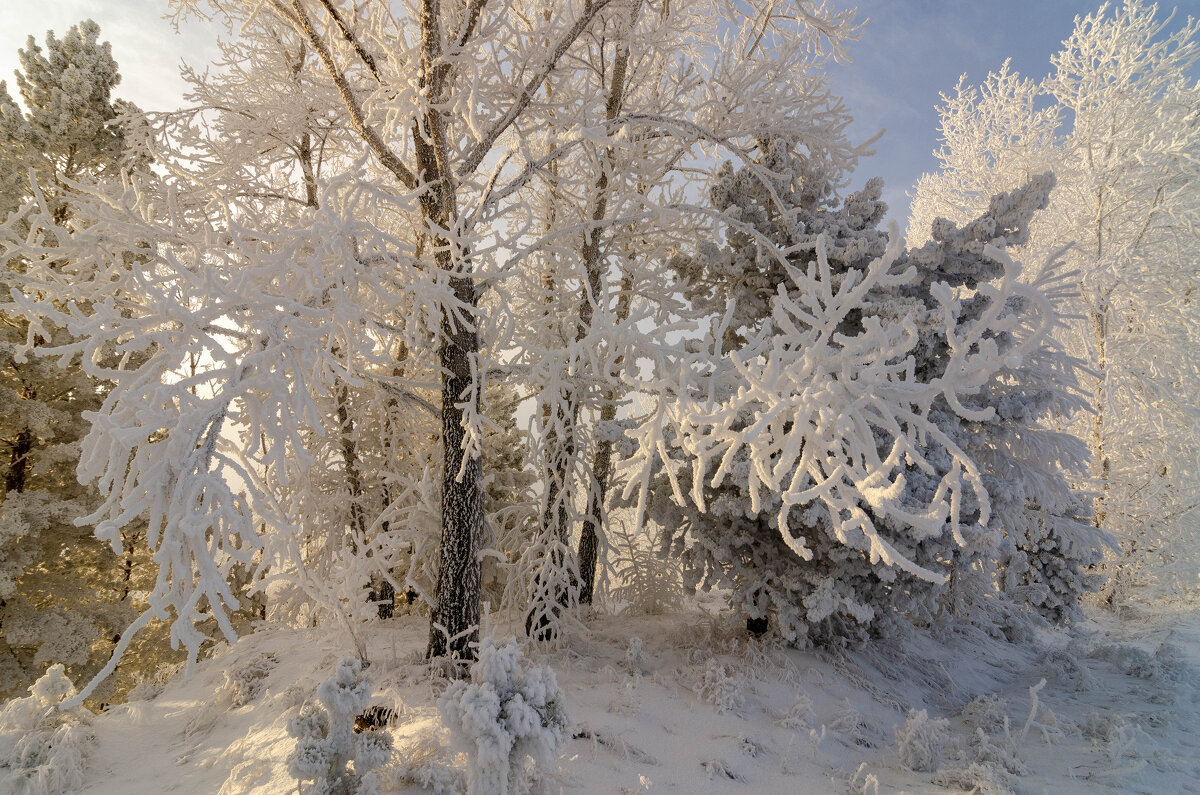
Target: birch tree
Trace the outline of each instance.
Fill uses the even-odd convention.
[[[345,4],[324,0],[206,5],[272,48],[228,56],[225,66],[264,107],[227,112],[216,97],[172,134],[148,136],[166,173],[87,191],[69,230],[37,196],[4,231],[4,257],[31,261],[19,307],[36,330],[54,322],[70,328],[77,340],[49,352],[79,356],[90,373],[114,381],[85,445],[80,475],[98,481],[103,501],[92,517],[102,538],[115,542],[122,528],[144,516],[159,573],[147,610],[122,635],[109,670],[135,634],[155,617],[172,617],[172,640],[194,656],[206,639],[205,621],[232,640],[231,614],[245,597],[230,583],[236,572],[255,566],[269,580],[278,561],[304,559],[297,549],[321,518],[297,491],[331,452],[347,484],[351,507],[366,496],[365,450],[343,443],[369,434],[371,391],[436,413],[441,482],[408,505],[440,523],[428,655],[471,659],[478,631],[487,475],[482,465],[488,424],[482,405],[489,375],[534,372],[538,365],[503,361],[522,331],[512,311],[513,293],[534,254],[560,239],[600,245],[592,229],[685,230],[702,216],[685,201],[690,167],[715,148],[743,157],[755,134],[802,127],[820,130],[823,86],[801,67],[819,42],[838,42],[845,15],[826,16],[809,3],[755,5],[703,3],[667,18],[676,58],[640,107],[607,116],[612,69],[582,80],[587,47],[604,25],[629,30],[630,3],[607,0],[535,6],[520,2]],[[564,196],[593,196],[610,146],[668,140],[681,165],[634,168],[642,183],[622,177],[622,201],[578,202],[584,225],[551,230],[530,210],[539,185],[557,170]],[[616,261],[602,258],[603,266],[574,285],[594,309],[587,333],[599,336],[612,327],[594,322],[621,302],[604,282]],[[602,361],[580,356],[579,377],[595,385],[624,349],[617,343]],[[652,274],[636,277],[631,295],[662,293]],[[114,365],[96,356],[107,345],[126,357]],[[603,301],[580,287],[599,275]],[[649,312],[634,308],[626,315],[632,329]],[[713,57],[703,48],[716,39],[729,44]],[[667,367],[671,353],[661,349],[651,366]],[[326,530],[344,535],[345,522],[335,521]],[[404,366],[414,356],[422,361],[420,373]],[[404,513],[380,512],[394,526]],[[654,37],[636,51],[648,59]],[[326,588],[315,576],[303,587]]]

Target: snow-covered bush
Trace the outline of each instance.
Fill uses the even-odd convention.
[[[639,637],[634,636],[630,638],[628,648],[626,652],[625,659],[626,664],[630,672],[636,675],[643,673],[648,660],[648,656],[645,650],[643,640]]]
[[[7,783],[12,792],[24,795],[53,795],[75,791],[82,787],[89,749],[95,738],[89,726],[91,713],[82,707],[67,711],[60,710],[59,705],[76,694],[76,689],[66,675],[63,664],[52,665],[29,689],[30,696],[10,700],[0,712],[0,784]]]
[[[323,706],[307,703],[288,722],[288,733],[297,739],[296,747],[288,759],[289,773],[302,782],[308,780],[314,781],[313,792],[317,795],[372,795],[378,792],[378,778],[374,771],[388,761],[392,750],[392,737],[385,732],[376,729],[355,733],[355,717],[368,707],[372,686],[363,673],[361,661],[348,658],[340,662],[333,676],[320,685],[317,695]]]
[[[807,728],[815,721],[816,717],[811,698],[806,694],[802,692],[797,694],[794,702],[787,712],[776,720],[775,724],[783,728],[794,729],[802,729]]]
[[[966,728],[972,732],[967,747],[958,751],[956,757],[957,764],[938,770],[933,782],[942,786],[967,788],[987,794],[1011,792],[1016,779],[1028,773],[1028,768],[1022,758],[1022,749],[1031,730],[1036,730],[1047,744],[1061,740],[1076,729],[1071,722],[1062,720],[1040,702],[1038,695],[1046,684],[1046,679],[1029,688],[1029,712],[1020,731],[1013,732],[1006,701],[994,695],[978,697],[964,707],[961,714]]]
[[[660,615],[680,606],[683,600],[682,571],[678,557],[664,557],[656,547],[655,539],[639,537],[616,522],[608,528],[612,544],[612,564],[616,582],[611,588],[611,597],[624,605],[623,610],[643,615]]]
[[[426,737],[416,743],[406,747],[400,758],[396,760],[396,768],[390,772],[393,783],[419,787],[436,795],[460,795],[466,790],[466,782],[462,770],[454,765],[448,757],[447,749],[431,737]]]
[[[901,765],[911,770],[921,772],[933,772],[939,767],[942,747],[949,738],[949,720],[942,718],[930,718],[925,709],[909,711],[904,727],[896,728],[897,753]]]
[[[568,736],[568,719],[554,672],[546,666],[525,667],[519,646],[512,637],[499,644],[489,638],[482,641],[478,661],[472,666],[470,681],[460,680],[451,684],[439,699],[438,706],[456,746],[466,754],[468,761],[468,792],[472,795],[514,795],[525,792],[537,776],[539,767],[552,762],[561,744]]]

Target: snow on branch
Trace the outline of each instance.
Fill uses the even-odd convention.
[[[387,325],[397,309],[396,281],[420,280],[423,300],[408,309],[419,318],[440,313],[448,289],[417,269],[396,267],[404,258],[402,243],[356,226],[360,203],[377,201],[347,180],[331,184],[320,207],[297,219],[299,225],[264,234],[249,227],[248,208],[231,201],[206,205],[204,216],[169,192],[164,197],[131,181],[111,191],[80,186],[77,217],[69,230],[56,221],[48,204],[39,196],[0,228],[0,261],[22,262],[21,290],[13,289],[13,308],[30,320],[28,348],[52,326],[68,328],[74,341],[58,347],[39,344],[36,352],[68,362],[78,358],[87,374],[114,383],[83,442],[79,479],[97,482],[103,503],[79,523],[96,525],[98,536],[120,550],[122,528],[146,520],[146,539],[158,570],[147,612],[127,630],[107,668],[77,696],[83,699],[114,667],[133,635],[153,618],[171,619],[171,643],[187,649],[193,662],[207,636],[200,625],[210,620],[228,641],[236,638],[230,614],[242,605],[228,580],[234,566],[253,571],[263,541],[257,528],[264,524],[282,533],[299,533],[303,522],[277,497],[312,459],[313,438],[326,434],[327,413],[318,403],[340,383],[359,383],[356,366],[390,367],[392,360],[376,340],[395,340],[407,331]]]

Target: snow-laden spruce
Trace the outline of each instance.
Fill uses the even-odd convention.
[[[1057,601],[1069,612],[1085,585],[1078,568],[1095,560],[1100,537],[1085,523],[1065,475],[1080,468],[1086,453],[1074,439],[1042,426],[1047,418],[1080,410],[1074,362],[1053,345],[1060,264],[1053,259],[1029,278],[1002,247],[1025,241],[1031,215],[1045,204],[1053,179],[1041,176],[1019,191],[994,198],[987,214],[960,229],[941,222],[930,245],[906,253],[894,229],[889,242],[875,226],[884,213],[877,179],[837,207],[819,160],[777,139],[762,142],[760,168],[722,168],[712,189],[714,204],[730,218],[726,247],[710,246],[676,260],[695,300],[726,308],[713,322],[712,342],[681,375],[676,398],[658,400],[655,414],[632,433],[638,441],[630,486],[649,496],[651,514],[666,530],[671,550],[684,556],[690,586],[730,588],[734,605],[752,619],[774,616],[778,632],[789,641],[857,635],[881,617],[899,613],[925,624],[945,612],[992,612],[981,621],[1006,623],[1001,590],[1038,606]]]
[[[528,791],[528,787],[555,758],[559,748],[569,735],[569,722],[554,672],[548,666],[529,666],[523,661],[520,648],[512,638],[498,644],[490,638],[483,641],[478,660],[472,667],[470,681],[460,680],[453,682],[438,700],[439,708],[456,747],[467,755],[469,795],[515,795]]]
[[[60,362],[24,352],[24,345],[51,349],[75,341],[61,325],[43,326],[38,337],[29,336],[29,325],[12,304],[9,290],[20,289],[27,262],[17,257],[0,265],[0,445],[5,459],[0,474],[0,699],[17,696],[55,662],[64,664],[73,677],[90,677],[104,664],[112,650],[110,639],[136,616],[135,595],[147,557],[126,546],[121,557],[93,535],[91,526],[76,526],[74,521],[93,512],[99,499],[95,488],[78,483],[74,471],[80,456],[80,442],[90,429],[85,413],[99,408],[108,384],[84,373],[78,362]],[[101,41],[98,25],[89,20],[69,28],[60,39],[49,32],[42,47],[31,37],[19,54],[22,67],[16,79],[24,111],[0,84],[0,223],[37,191],[60,223],[72,219],[76,180],[117,179],[121,170],[138,165],[126,146],[133,118],[137,108],[111,96],[120,79],[109,43]],[[139,535],[139,527],[129,527],[122,535],[127,544]],[[109,700],[117,689],[112,681],[99,696]],[[109,362],[115,360],[112,347],[96,353]],[[132,660],[123,673],[129,674],[142,667]]]

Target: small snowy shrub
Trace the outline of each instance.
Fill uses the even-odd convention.
[[[900,763],[903,767],[919,772],[935,772],[940,764],[941,750],[948,738],[949,721],[942,718],[930,719],[925,710],[910,710],[904,726],[896,730],[897,750]]]
[[[308,780],[314,781],[312,792],[318,795],[369,795],[378,792],[378,781],[375,769],[383,765],[391,755],[392,737],[384,732],[375,730],[358,733],[354,731],[355,716],[367,708],[371,693],[370,683],[363,674],[361,664],[356,658],[340,661],[334,676],[318,687],[317,695],[324,707],[306,703],[297,715],[288,721],[288,733],[297,739],[296,747],[288,760],[289,773],[302,782]]]
[[[735,710],[741,707],[745,699],[746,679],[736,673],[728,666],[714,659],[709,659],[704,669],[700,671],[693,688],[698,697],[714,706],[718,712],[722,713]]]
[[[879,785],[878,778],[867,770],[867,762],[862,762],[847,782],[847,791],[848,795],[878,795],[879,789]]]
[[[62,712],[57,706],[76,694],[76,689],[67,677],[63,665],[55,664],[29,688],[30,696],[11,700],[0,712],[0,784],[8,783],[12,792],[24,795],[55,795],[78,790],[83,784],[88,749],[95,739],[88,725],[91,713],[82,708]]]
[[[981,795],[1011,795],[1013,791],[1011,784],[1013,778],[1003,771],[986,764],[973,763],[964,768],[956,768],[938,771],[932,779],[932,783],[948,789],[958,789]]]
[[[975,731],[969,742],[970,756],[959,755],[959,761],[969,761],[966,767],[954,767],[939,771],[933,782],[942,786],[976,790],[987,795],[1011,792],[1015,778],[1029,773],[1020,753],[1031,730],[1036,730],[1047,743],[1064,738],[1068,731],[1075,730],[1069,724],[1061,722],[1055,714],[1041,704],[1038,695],[1046,684],[1046,679],[1029,688],[1030,699],[1028,717],[1019,732],[1013,733],[1005,700],[993,695],[977,698],[964,707],[962,716],[967,728]]]
[[[833,716],[828,725],[828,729],[843,735],[857,746],[873,748],[879,745],[874,735],[879,735],[878,729],[869,723],[864,715],[860,712],[850,703],[849,699],[845,699],[841,710]]]
[[[466,785],[462,770],[453,765],[447,757],[447,750],[430,736],[405,749],[403,754],[392,774],[392,784],[415,785],[437,795],[458,795],[466,790]]]
[[[613,540],[614,556],[613,564],[616,582],[611,591],[612,598],[624,604],[623,611],[644,615],[661,615],[679,607],[683,600],[683,568],[677,557],[664,557],[657,548],[660,544],[652,537],[640,537],[624,528],[614,524],[610,531]]]
[[[990,694],[977,697],[962,708],[961,717],[968,728],[972,730],[982,730],[986,732],[993,732],[1001,729],[1008,723],[1007,702],[996,694]]]
[[[776,720],[776,725],[784,728],[795,729],[806,728],[816,719],[811,699],[805,693],[799,693],[791,707],[786,714]]]
[[[471,795],[508,795],[527,791],[536,778],[539,766],[550,763],[568,734],[568,719],[554,672],[546,666],[524,668],[520,650],[514,639],[510,638],[498,646],[491,638],[483,640],[478,660],[472,667],[470,681],[459,680],[451,684],[439,699],[438,706],[455,744],[468,757],[467,790]]]

